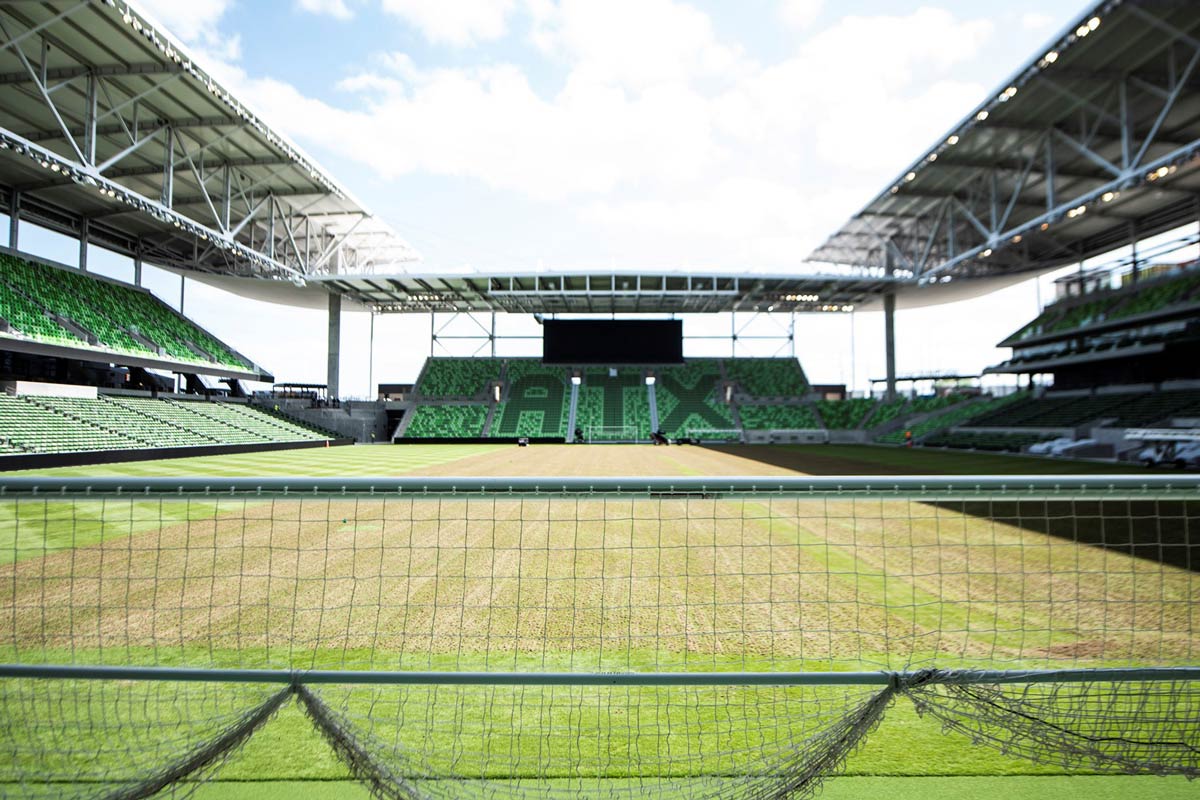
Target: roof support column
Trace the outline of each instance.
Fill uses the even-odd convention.
[[[143,262],[140,254],[134,256],[133,262],[134,276],[134,285],[140,287],[142,284],[142,272]]]
[[[1131,284],[1136,285],[1139,279],[1140,266],[1138,255],[1138,241],[1139,231],[1136,221],[1130,221],[1129,226],[1131,245],[1131,264],[1132,268],[1131,277]]]
[[[9,225],[8,248],[15,250],[19,249],[19,226],[21,199],[21,192],[13,190],[11,194],[9,213]]]
[[[341,296],[332,292],[329,297],[328,310],[327,385],[327,397],[331,400],[339,399],[340,334]]]
[[[86,272],[88,268],[87,261],[89,237],[89,221],[86,217],[80,220],[78,265],[80,270]]]
[[[894,332],[895,294],[890,292],[883,296],[886,369],[886,400],[895,400],[896,392],[895,336]]]

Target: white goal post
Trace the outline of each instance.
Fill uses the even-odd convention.
[[[588,443],[619,443],[640,441],[638,425],[621,425],[619,426],[588,426],[585,430],[585,438]]]

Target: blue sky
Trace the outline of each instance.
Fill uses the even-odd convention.
[[[623,267],[741,271],[793,269],[824,238],[1087,7],[1079,0],[942,0],[938,2],[799,0],[353,0],[143,0],[139,4],[196,52],[199,59],[276,127],[288,134],[413,244],[424,259],[414,270]],[[977,370],[1004,357],[993,344],[1037,312],[1037,291],[1030,283],[981,302],[899,315],[899,370]],[[189,281],[187,312],[286,380],[323,379],[324,325],[317,313],[269,306],[256,308]],[[797,351],[814,381],[864,384],[882,371],[882,326],[877,314],[855,313],[855,352],[851,358],[848,317],[801,317]],[[429,351],[428,319],[378,319],[375,380],[410,380]],[[348,313],[344,325],[344,392],[367,394],[366,316]],[[178,278],[158,276],[150,284],[177,303]],[[97,253],[92,264],[122,278],[128,267]],[[70,246],[42,237],[48,255],[71,262]],[[727,319],[691,327],[728,331]],[[952,343],[938,334],[956,329]]]

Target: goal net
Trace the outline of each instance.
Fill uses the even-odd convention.
[[[589,426],[586,430],[588,443],[625,443],[639,441],[640,437],[638,425],[619,425],[617,426]]]
[[[1021,478],[150,479],[6,478],[0,482],[0,795],[138,798],[192,791],[200,780],[237,773],[243,744],[262,739],[297,764],[320,762],[330,751],[378,797],[606,797],[761,798],[807,796],[866,738],[889,736],[888,717],[914,708],[960,742],[1078,771],[1200,775],[1200,541],[1200,477]],[[910,767],[917,773],[930,762],[918,747]]]

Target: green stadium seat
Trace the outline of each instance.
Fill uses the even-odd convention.
[[[487,414],[487,407],[479,404],[460,406],[438,405],[419,405],[413,412],[412,418],[405,430],[405,436],[416,438],[477,438],[482,436]]]
[[[52,267],[0,253],[0,316],[23,335],[36,340],[79,347],[91,346],[131,355],[165,357],[202,366],[217,366],[230,369],[251,370],[254,366],[217,339],[144,290],[96,278],[75,270]],[[96,340],[84,341],[56,322],[51,315],[67,320]]]
[[[696,431],[734,429],[735,425],[728,405],[718,397],[721,376],[719,363],[715,360],[697,359],[683,365],[657,369],[655,388],[659,426],[669,437],[694,435]]]
[[[473,398],[483,396],[489,382],[500,379],[502,362],[497,359],[463,358],[429,358],[416,387],[416,392],[419,397],[440,399],[455,398]]]
[[[496,405],[493,421],[491,435],[505,437],[516,436],[566,438],[570,406],[570,394],[566,371],[563,367],[544,366],[539,359],[508,359],[505,366],[506,400]]]
[[[752,397],[801,397],[809,391],[808,383],[797,359],[793,358],[745,358],[725,359],[724,366],[727,379],[736,382],[744,393]]]
[[[738,409],[744,430],[785,430],[820,429],[821,425],[812,409],[806,405],[762,405],[740,404]]]

